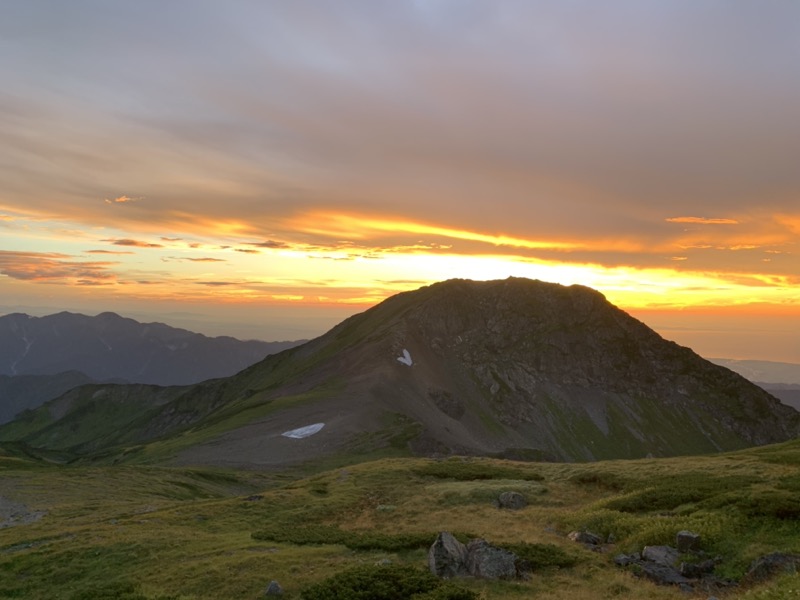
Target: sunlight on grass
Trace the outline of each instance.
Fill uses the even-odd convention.
[[[645,544],[673,544],[676,532],[686,528],[701,534],[704,552],[724,557],[717,574],[739,579],[754,558],[774,551],[800,552],[800,527],[792,499],[800,486],[800,442],[715,456],[585,464],[527,463],[485,459],[384,459],[312,473],[265,473],[136,466],[100,467],[53,467],[14,457],[0,457],[0,481],[3,497],[47,514],[37,522],[3,529],[0,545],[0,598],[52,598],[54,588],[63,599],[105,597],[128,600],[238,598],[259,598],[270,579],[280,580],[288,598],[301,598],[302,591],[352,567],[369,567],[378,563],[424,568],[427,548],[440,530],[459,532],[463,540],[475,535],[538,558],[534,576],[528,581],[461,580],[457,588],[484,598],[543,598],[549,600],[604,598],[685,599],[677,588],[658,587],[612,565],[614,553],[639,551]],[[788,575],[757,586],[720,595],[726,599],[767,600],[791,598],[800,587],[796,575]],[[565,538],[572,529],[586,529],[617,540],[607,553],[591,552]],[[495,501],[503,490],[522,493],[529,504],[520,510],[500,510]]]

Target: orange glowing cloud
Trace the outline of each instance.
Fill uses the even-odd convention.
[[[738,220],[726,218],[710,218],[687,216],[682,217],[673,217],[665,219],[665,221],[673,223],[705,224],[718,225],[734,225],[739,224]]]
[[[800,215],[794,215],[780,214],[775,216],[775,221],[795,234],[800,235]]]
[[[74,261],[71,256],[60,253],[51,253],[0,251],[0,273],[14,279],[38,282],[55,282],[74,283],[85,285],[92,283],[106,283],[113,282],[117,276],[108,270],[116,262],[86,261]]]
[[[146,242],[132,239],[128,238],[118,239],[111,238],[101,240],[101,241],[110,243],[114,245],[123,246],[127,246],[145,248],[162,248],[163,245],[155,243]]]
[[[122,195],[113,199],[107,199],[109,198],[104,199],[105,203],[110,204],[122,204],[131,202],[135,202],[144,198],[141,197],[135,198],[130,197],[126,195]]]
[[[460,240],[478,242],[495,246],[503,246],[530,249],[567,250],[579,248],[580,244],[571,242],[544,240],[533,240],[499,234],[487,234],[469,230],[457,229],[413,221],[401,218],[375,217],[326,212],[311,212],[289,221],[290,226],[297,231],[342,239],[368,239],[378,232],[382,233],[428,235]]]
[[[214,258],[210,257],[170,257],[171,260],[185,261],[196,262],[226,262],[225,259]]]

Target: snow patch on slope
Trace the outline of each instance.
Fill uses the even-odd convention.
[[[402,363],[408,366],[412,366],[413,362],[409,352],[407,349],[403,349],[403,356],[397,357],[397,360]]]
[[[288,438],[299,439],[309,437],[317,433],[324,427],[325,423],[317,423],[292,430],[282,433],[281,435]]]

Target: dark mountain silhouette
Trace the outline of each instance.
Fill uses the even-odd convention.
[[[165,385],[183,385],[231,375],[271,354],[296,345],[301,342],[277,342],[241,341],[231,337],[210,337],[158,323],[143,323],[108,312],[93,317],[66,312],[38,318],[16,313],[0,317],[0,375],[52,375],[68,371],[79,371],[94,380],[122,379],[130,382]]]
[[[117,460],[270,467],[334,456],[377,451],[437,455],[453,453],[558,460],[584,460],[708,453],[793,439],[800,429],[800,414],[734,372],[706,361],[687,348],[669,342],[589,288],[511,278],[503,281],[479,282],[452,280],[394,296],[365,312],[349,318],[320,338],[267,358],[232,377],[184,388],[138,389],[122,386],[83,386],[0,429],[0,441],[18,441],[34,447],[85,454],[101,451]]]
[[[72,388],[94,382],[89,376],[77,371],[70,371],[52,375],[20,375],[16,376],[0,375],[0,424],[10,421],[19,413],[25,410],[35,408],[50,400],[60,396]]]

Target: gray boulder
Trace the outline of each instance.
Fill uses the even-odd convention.
[[[668,546],[645,546],[642,552],[642,558],[647,561],[666,567],[674,567],[679,558],[680,554],[676,549]]]
[[[453,535],[448,532],[440,532],[429,550],[428,557],[428,563],[431,573],[441,578],[452,578],[461,576],[465,576],[469,573],[466,566],[467,560],[467,551],[466,546],[457,540]]]
[[[614,563],[618,566],[630,569],[636,576],[643,577],[659,585],[674,586],[687,593],[692,593],[699,589],[708,591],[725,589],[736,585],[735,581],[719,578],[711,573],[720,559],[707,559],[694,563],[682,562],[679,568],[675,568],[675,562],[679,556],[677,549],[666,546],[649,546],[644,549],[641,554],[637,553],[632,555],[619,554],[614,559]]]
[[[626,567],[633,564],[637,564],[641,559],[639,553],[632,555],[619,554],[615,556],[613,560],[616,565],[622,567]]]
[[[650,580],[659,585],[671,585],[680,587],[683,591],[691,591],[690,579],[668,564],[662,564],[669,559],[670,553],[660,550],[667,547],[652,546],[645,548],[644,552],[631,555],[619,554],[613,559],[616,565],[622,567],[633,567],[636,575]],[[647,554],[658,559],[659,563],[645,556],[645,552],[650,549]]]
[[[677,550],[681,553],[694,552],[699,550],[700,542],[701,538],[699,534],[685,530],[677,532],[676,539],[676,544]]]
[[[568,538],[574,542],[581,543],[592,546],[596,546],[602,544],[602,538],[598,535],[588,531],[574,531],[568,534]]]
[[[716,565],[716,561],[712,559],[707,559],[699,562],[693,563],[682,562],[680,566],[680,572],[683,576],[691,578],[699,578],[708,573],[711,573],[714,569]]]
[[[448,532],[440,532],[431,547],[428,556],[429,569],[435,575],[441,578],[449,578],[470,576],[478,578],[491,579],[513,579],[519,576],[524,578],[527,574],[518,571],[519,556],[507,550],[493,545],[482,539],[473,539],[466,546],[460,542]],[[525,571],[525,567],[521,564],[520,571]]]
[[[659,585],[672,585],[680,587],[685,591],[691,591],[691,581],[686,577],[680,574],[675,568],[650,561],[642,561],[638,563],[644,577]]]
[[[265,591],[265,596],[271,597],[282,596],[284,592],[283,589],[277,581],[272,580],[268,585]]]
[[[515,554],[507,550],[492,545],[481,539],[470,540],[467,546],[467,555],[466,564],[468,573],[476,578],[497,579],[513,579],[517,576],[516,562],[518,558]]]
[[[800,555],[776,552],[761,557],[753,561],[744,577],[744,581],[748,583],[754,583],[762,581],[782,573],[797,573],[800,566]]]
[[[504,509],[518,510],[527,506],[527,499],[523,494],[513,491],[508,491],[501,493],[498,499],[498,507]]]

